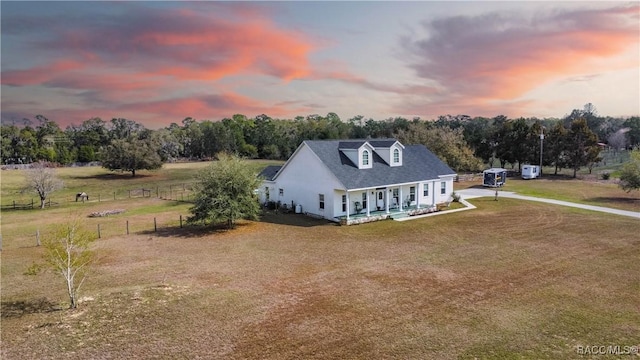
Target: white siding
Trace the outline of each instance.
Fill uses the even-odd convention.
[[[281,172],[275,180],[275,191],[271,197],[273,201],[280,201],[289,205],[293,202],[302,206],[302,211],[308,213],[320,216],[331,220],[338,215],[331,212],[334,207],[334,189],[343,187],[335,177],[308,147],[303,144],[281,171]],[[325,206],[324,210],[319,209],[319,194],[325,194]],[[278,189],[283,189],[283,197],[278,196]]]
[[[451,200],[451,196],[453,192],[453,176],[449,177],[443,177],[435,182],[435,195],[436,203],[442,203],[447,202]],[[445,194],[441,194],[441,182],[445,182],[446,186],[446,190]]]
[[[259,200],[261,204],[265,204],[268,201],[277,201],[277,189],[274,182],[264,180],[258,190]],[[267,200],[267,188],[269,197]]]

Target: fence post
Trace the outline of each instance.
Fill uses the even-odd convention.
[[[156,189],[156,197],[159,197],[159,186],[157,186]]]
[[[126,234],[129,235],[129,222],[127,219],[126,224]]]
[[[154,217],[154,232],[157,232],[157,226],[156,217]]]
[[[116,193],[114,190],[113,195],[114,200],[116,200]]]
[[[16,204],[14,199],[13,201],[13,208],[15,211],[16,208]]]
[[[131,190],[128,190],[128,197],[131,198]]]
[[[32,197],[31,202],[31,209],[35,208],[34,207],[34,201]]]
[[[100,224],[97,225],[98,236],[99,240],[101,237]]]
[[[180,215],[180,228],[184,227],[183,226],[183,222],[182,215]]]
[[[36,231],[36,246],[40,246],[41,244],[40,237],[40,233],[38,228]]]

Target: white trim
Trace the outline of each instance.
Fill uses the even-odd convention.
[[[442,179],[426,179],[424,180],[419,180],[402,183],[374,185],[364,188],[351,188],[347,190],[350,191],[355,191],[369,189],[374,189],[384,187],[397,187],[406,185],[415,184],[418,182],[425,183],[423,182],[436,181],[442,181]],[[343,189],[335,189],[338,190],[345,190]]]

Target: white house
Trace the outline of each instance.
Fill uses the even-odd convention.
[[[394,139],[362,139],[360,140],[308,140],[303,142],[283,166],[269,166],[262,171],[261,176],[265,179],[259,191],[262,202],[274,201],[289,205],[300,205],[302,212],[334,221],[346,221],[348,225],[353,218],[378,217],[390,214],[432,208],[437,204],[450,201],[453,190],[453,181],[456,173],[423,145],[404,145]]]

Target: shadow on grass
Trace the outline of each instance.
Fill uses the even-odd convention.
[[[307,227],[324,226],[331,224],[336,224],[324,219],[319,219],[308,216],[303,214],[287,213],[278,213],[271,211],[265,211],[261,217],[261,222],[283,225],[303,227]]]
[[[195,238],[235,231],[250,225],[252,223],[246,222],[242,222],[236,223],[235,227],[231,229],[227,228],[225,224],[206,225],[202,224],[189,224],[185,222],[182,228],[178,226],[159,228],[156,230],[147,230],[136,233],[138,234],[161,237],[188,238]],[[286,213],[277,213],[269,211],[270,212],[264,212],[260,218],[259,222],[291,226],[305,227],[309,227],[333,225],[338,225],[327,220],[314,218],[302,214]]]
[[[141,179],[151,177],[154,175],[152,174],[136,174],[135,178],[130,173],[126,173],[111,173],[92,175],[88,175],[70,176],[70,178],[74,179],[89,180],[87,179],[106,180],[112,180],[135,179]]]
[[[1,302],[2,313],[1,318],[16,318],[24,315],[38,313],[44,313],[64,310],[64,309],[44,298],[29,301]]]
[[[184,223],[183,227],[176,226],[174,227],[158,228],[157,231],[149,230],[142,231],[137,233],[138,234],[161,237],[184,238],[198,238],[227,232],[242,228],[248,225],[247,223],[237,223],[234,229],[230,229],[222,224],[213,225],[191,224]]]

